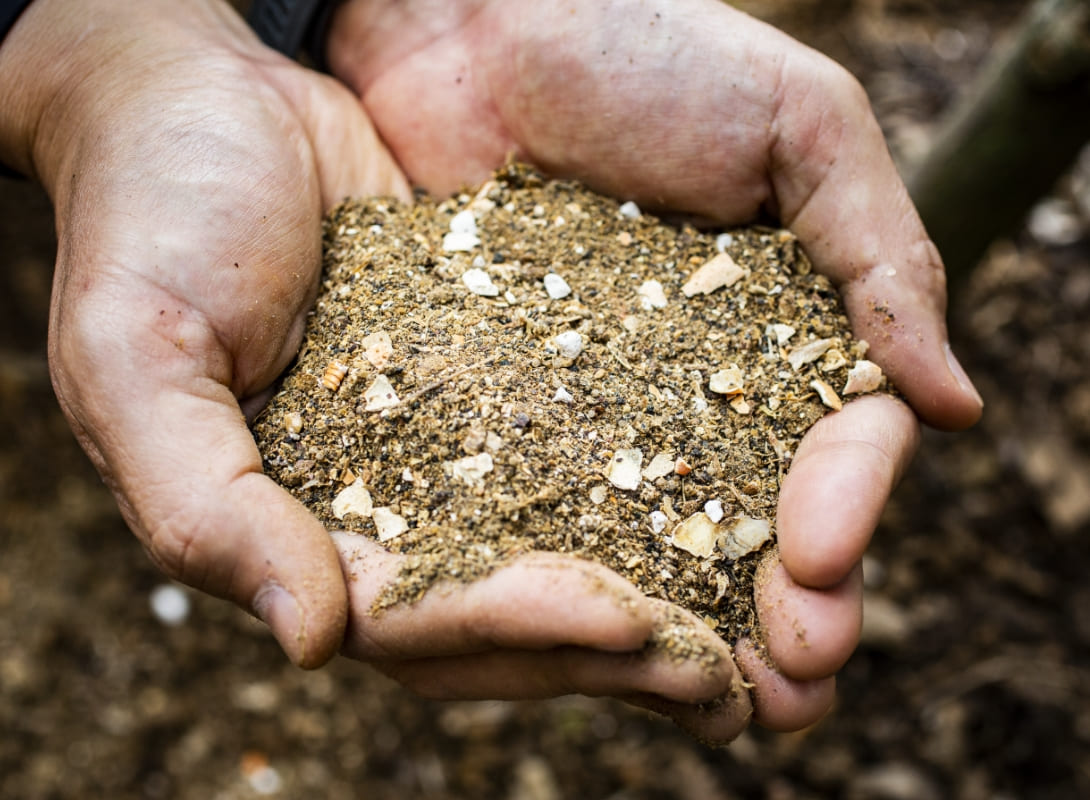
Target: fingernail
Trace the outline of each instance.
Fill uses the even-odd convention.
[[[278,583],[270,580],[265,582],[255,596],[252,604],[255,613],[267,624],[290,659],[297,664],[302,662],[305,651],[305,634],[302,611],[294,596]]]
[[[944,346],[948,368],[962,389],[973,396],[979,407],[983,408],[984,403],[982,398],[976,389],[968,375],[955,356],[949,343],[945,343]]]

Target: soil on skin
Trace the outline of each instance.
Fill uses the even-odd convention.
[[[833,406],[867,344],[853,338],[836,290],[812,271],[795,238],[787,231],[752,228],[719,235],[671,225],[570,182],[548,181],[524,166],[511,165],[477,190],[437,204],[425,197],[411,207],[380,199],[343,203],[325,222],[325,279],[297,362],[253,428],[268,471],[328,525],[375,536],[393,551],[411,555],[397,582],[385,589],[375,606],[414,601],[438,581],[471,581],[531,549],[563,552],[599,561],[628,578],[645,593],[686,606],[731,643],[754,629],[753,571],[774,525],[779,486],[801,435]],[[687,281],[720,265],[731,284],[695,294]],[[474,226],[479,242],[451,252],[450,228]]]

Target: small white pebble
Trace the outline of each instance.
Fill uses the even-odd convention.
[[[570,295],[572,290],[570,286],[563,277],[555,273],[547,273],[544,278],[544,285],[546,292],[551,299],[561,299]]]
[[[556,392],[553,398],[553,402],[559,402],[567,404],[571,404],[575,401],[573,395],[565,388],[561,386],[557,388]]]
[[[666,514],[659,510],[655,510],[650,513],[649,518],[652,531],[657,534],[664,530],[668,522]]]
[[[783,345],[796,333],[796,329],[789,325],[778,323],[766,325],[765,335],[775,340],[778,345]]]
[[[188,594],[182,588],[172,584],[160,584],[153,589],[149,596],[149,604],[154,615],[162,624],[170,626],[177,626],[185,622],[190,612],[191,604]]]
[[[472,211],[468,210],[463,210],[452,217],[449,228],[451,233],[476,235],[478,231],[475,217]]]
[[[724,510],[721,500],[717,499],[713,499],[705,503],[704,508],[704,512],[713,523],[718,523],[724,518]]]
[[[482,255],[476,255],[470,265],[475,268],[481,269],[485,267],[487,263]]]
[[[606,476],[610,483],[620,489],[627,490],[634,490],[639,488],[641,477],[642,451],[636,447],[631,449],[621,449],[616,451],[608,466]]]
[[[733,243],[733,236],[729,233],[723,233],[718,235],[715,242],[716,248],[719,253],[725,253],[727,248]]]
[[[371,495],[361,479],[357,478],[354,482],[340,491],[332,502],[331,510],[336,519],[343,520],[347,515],[352,514],[364,517],[370,517],[373,510],[373,504]]]
[[[447,252],[467,252],[472,250],[481,243],[480,239],[474,234],[462,233],[448,233],[443,236],[442,249]]]
[[[553,339],[553,343],[561,357],[569,359],[573,359],[577,357],[581,354],[584,345],[582,336],[577,331],[569,330],[556,335]]]
[[[406,467],[403,471],[401,477],[401,481],[408,483],[413,483],[415,479],[413,474],[410,468]]]
[[[485,475],[493,470],[494,464],[492,457],[488,452],[482,452],[476,455],[464,457],[450,463],[453,475],[470,485],[479,485],[483,480]]]
[[[608,498],[608,490],[603,484],[597,484],[589,490],[589,498],[594,505],[600,505]]]
[[[469,291],[479,296],[494,297],[499,294],[499,290],[492,281],[490,277],[484,270],[477,268],[472,268],[463,273],[462,278],[463,283]]]
[[[618,210],[619,214],[624,218],[633,220],[641,218],[641,211],[636,203],[632,201],[628,201],[621,205]]]
[[[516,305],[518,301],[516,296],[509,290],[505,290],[504,295],[504,299],[511,305]]]
[[[282,781],[278,772],[275,768],[267,765],[258,768],[254,770],[247,775],[247,779],[252,789],[258,794],[263,796],[267,796],[279,793],[282,788]]]
[[[658,280],[651,279],[642,283],[638,290],[641,305],[645,310],[665,308],[669,304],[662,285]]]
[[[387,507],[378,507],[373,510],[372,518],[375,525],[379,541],[384,542],[397,537],[408,530],[408,523],[404,518]]]
[[[382,233],[383,229],[381,225],[375,224],[368,229],[372,236],[376,236]]]

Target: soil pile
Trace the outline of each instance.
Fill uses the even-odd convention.
[[[515,556],[535,549],[563,552],[602,562],[651,595],[688,607],[731,642],[753,627],[752,581],[755,564],[772,547],[778,490],[800,436],[847,395],[885,386],[880,370],[865,359],[866,343],[853,338],[834,287],[812,271],[794,236],[784,231],[751,227],[717,235],[669,225],[635,207],[596,195],[574,182],[546,181],[526,167],[511,165],[475,191],[438,203],[425,198],[410,208],[385,199],[342,204],[325,224],[325,278],[298,360],[254,428],[268,471],[331,528],[357,531],[411,557],[396,584],[386,588],[377,605],[414,601],[438,581],[478,579]]]

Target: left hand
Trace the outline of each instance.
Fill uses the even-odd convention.
[[[442,195],[483,179],[512,153],[556,175],[577,177],[598,190],[652,208],[695,214],[724,225],[742,224],[768,212],[798,235],[816,267],[839,285],[856,333],[924,421],[946,430],[967,427],[978,418],[982,405],[946,343],[943,267],[903,187],[862,88],[841,67],[777,31],[715,0],[696,0],[545,4],[512,0],[347,0],[335,13],[326,54],[334,74],[353,88],[394,156],[413,182]],[[756,718],[772,728],[796,729],[817,720],[832,704],[833,676],[856,646],[861,618],[861,557],[889,494],[917,445],[917,419],[902,403],[886,398],[863,398],[821,421],[803,441],[783,487],[778,517],[782,566],[770,571],[757,597],[774,671],[743,641],[735,655],[755,685]]]

